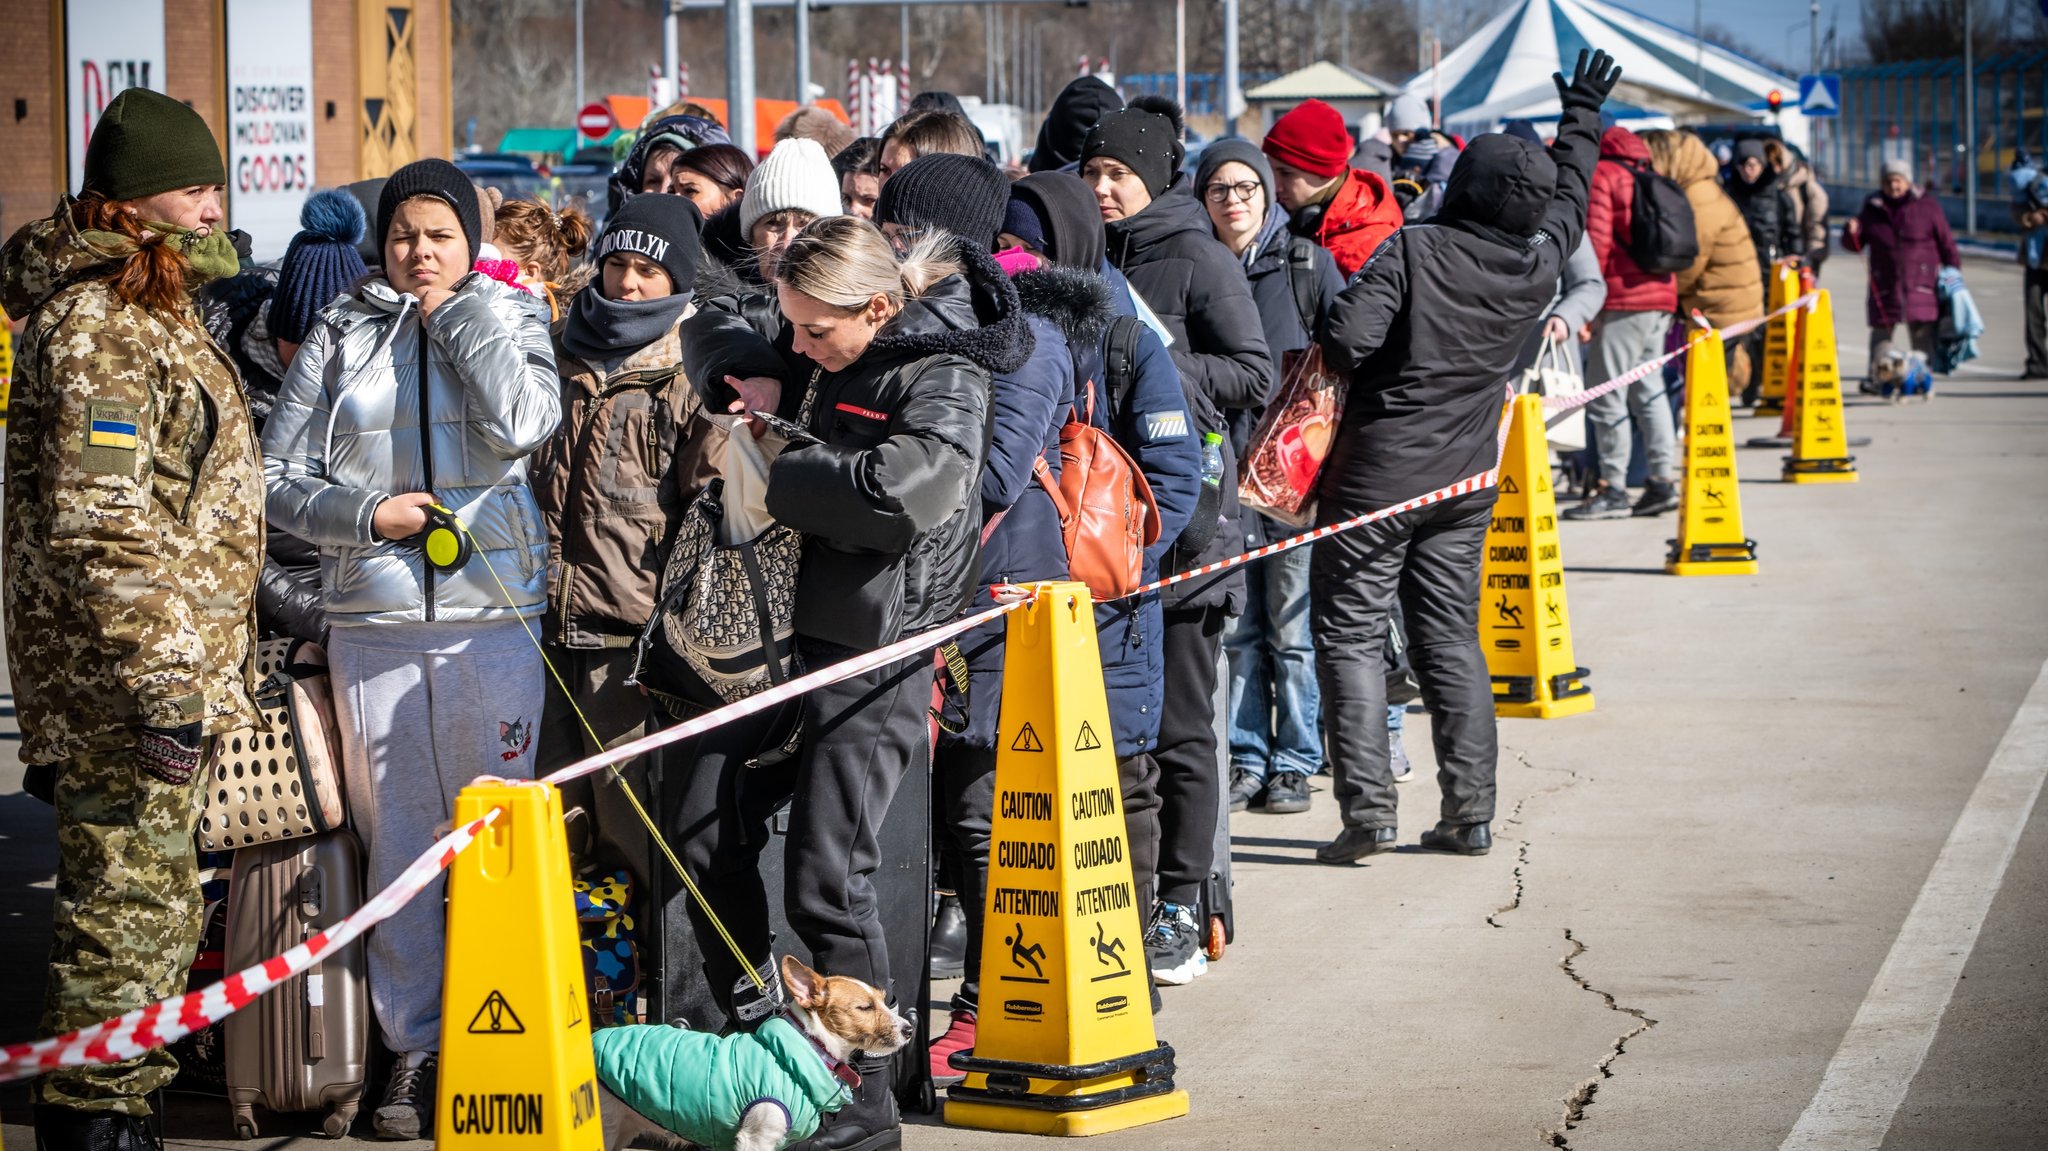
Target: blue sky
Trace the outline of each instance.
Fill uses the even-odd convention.
[[[1806,0],[1703,0],[1705,24],[1724,28],[1769,60],[1781,62],[1795,74],[1803,70],[1810,51]],[[1860,0],[1821,0],[1820,28],[1824,39],[1831,19],[1837,20],[1838,36],[1846,52],[1860,47]],[[1616,0],[1620,5],[1682,28],[1691,28],[1694,20],[1694,0]]]

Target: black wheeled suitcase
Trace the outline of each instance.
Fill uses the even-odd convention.
[[[929,1071],[927,1012],[929,1000],[928,949],[933,881],[930,848],[930,773],[923,764],[906,773],[880,830],[882,864],[874,878],[886,936],[898,1009],[914,1024],[914,1039],[895,1058],[895,1092],[903,1109],[931,1113],[937,1106]],[[726,1027],[725,1017],[712,995],[686,906],[687,895],[668,860],[657,848],[647,866],[654,880],[645,920],[656,926],[642,937],[650,950],[649,1022],[682,1020],[695,1029],[717,1031]],[[772,839],[760,856],[760,870],[767,897],[776,955],[793,953],[808,963],[813,959],[788,924],[784,903],[788,805],[785,801],[770,821]],[[663,777],[692,769],[663,749],[650,778],[649,790],[656,793],[649,810],[667,811],[661,799]]]

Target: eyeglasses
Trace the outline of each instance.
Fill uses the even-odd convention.
[[[1256,193],[1261,190],[1261,184],[1255,180],[1233,184],[1212,183],[1205,186],[1204,193],[1208,202],[1220,204],[1232,199],[1248,203]]]

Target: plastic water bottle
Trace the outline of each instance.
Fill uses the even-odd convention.
[[[1202,457],[1202,483],[1207,487],[1221,489],[1224,467],[1222,451],[1223,437],[1218,433],[1204,433]]]

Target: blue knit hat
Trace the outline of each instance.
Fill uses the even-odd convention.
[[[316,321],[319,312],[352,287],[368,271],[356,247],[366,230],[366,216],[360,203],[344,189],[326,189],[307,197],[300,216],[302,230],[292,239],[280,267],[277,285],[270,305],[269,326],[272,337],[292,343],[302,343]]]

